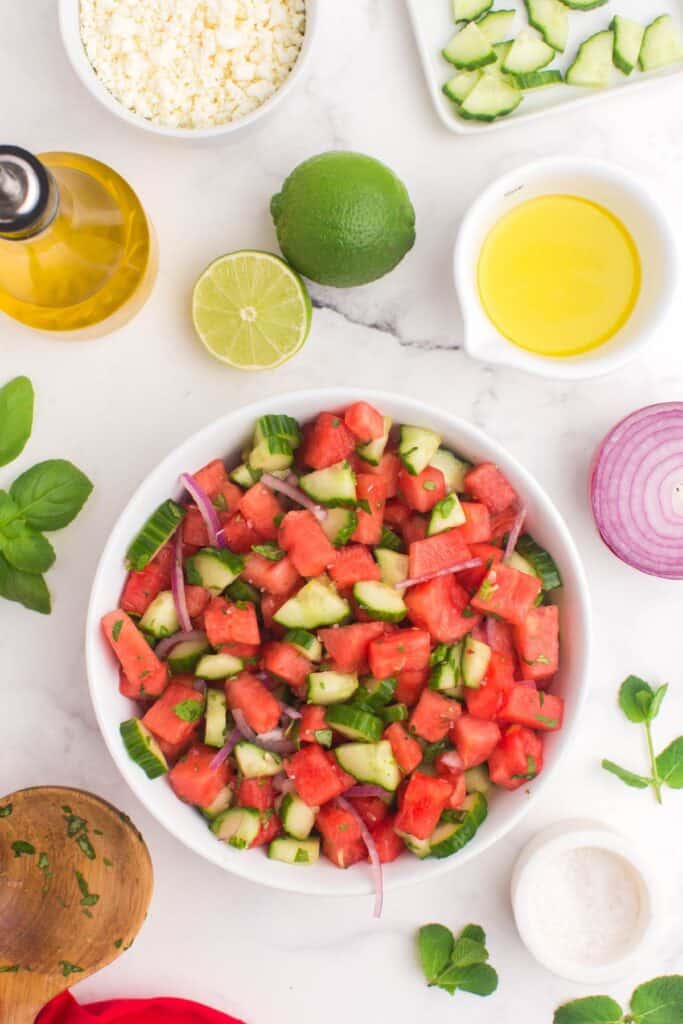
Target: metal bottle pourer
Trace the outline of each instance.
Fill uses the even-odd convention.
[[[58,190],[52,176],[42,163],[31,153],[21,148],[9,145],[0,145],[0,237],[9,240],[21,240],[37,234],[49,226],[56,213],[58,205]]]

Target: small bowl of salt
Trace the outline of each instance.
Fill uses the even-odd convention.
[[[589,983],[617,978],[627,974],[634,959],[648,940],[652,925],[655,896],[653,879],[645,861],[629,840],[601,825],[583,822],[562,822],[541,833],[525,847],[515,865],[511,882],[512,903],[517,927],[524,944],[540,963],[555,974],[573,981]]]

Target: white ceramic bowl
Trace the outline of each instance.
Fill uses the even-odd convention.
[[[120,740],[119,723],[137,712],[134,703],[119,694],[116,662],[99,629],[100,618],[115,607],[125,579],[124,558],[130,541],[153,508],[171,495],[180,496],[179,473],[194,470],[216,457],[238,461],[240,451],[251,437],[256,418],[274,410],[305,421],[324,409],[337,409],[359,399],[370,401],[396,421],[427,425],[441,433],[444,443],[473,461],[490,460],[496,462],[523,496],[528,509],[528,527],[539,543],[551,550],[562,572],[565,586],[559,593],[563,634],[572,641],[564,644],[561,670],[556,688],[567,700],[565,728],[548,736],[546,766],[537,781],[512,793],[494,791],[487,820],[469,845],[451,859],[422,861],[407,854],[384,869],[387,890],[431,879],[471,860],[508,832],[531,808],[550,780],[576,729],[580,708],[586,691],[590,641],[590,614],[588,589],[580,558],[561,515],[533,478],[499,445],[456,416],[408,398],[383,392],[337,388],[294,392],[237,409],[194,435],[164,459],[136,491],[119,518],[105,546],[92,587],[86,627],[86,656],[90,690],[97,720],[111,754],[127,783],[146,807],[173,835],[206,859],[249,880],[278,888],[313,894],[346,895],[371,893],[372,883],[368,868],[361,865],[342,872],[323,859],[315,866],[298,869],[268,859],[262,851],[239,852],[217,841],[197,811],[179,801],[163,779],[150,781],[128,757]]]
[[[62,39],[69,59],[78,77],[90,93],[111,113],[131,125],[154,134],[185,141],[240,141],[255,128],[261,126],[284,100],[304,74],[312,51],[319,21],[319,0],[306,0],[306,27],[304,40],[298,59],[291,72],[280,88],[256,110],[237,120],[208,128],[186,129],[160,125],[130,111],[112,95],[99,79],[88,58],[81,38],[80,25],[80,0],[59,0],[59,17]]]
[[[537,375],[558,379],[577,380],[601,375],[616,370],[643,351],[654,338],[674,298],[678,277],[677,243],[670,222],[655,196],[656,190],[619,166],[591,159],[559,157],[540,160],[523,166],[499,178],[484,190],[469,208],[460,226],[454,251],[454,278],[465,327],[464,346],[469,355],[487,362],[518,368]],[[590,352],[563,358],[544,357],[519,348],[499,333],[488,317],[481,303],[477,279],[479,255],[484,240],[497,221],[514,207],[535,197],[549,194],[567,194],[584,197],[611,210],[629,230],[640,253],[642,269],[641,291],[632,315],[612,339]]]

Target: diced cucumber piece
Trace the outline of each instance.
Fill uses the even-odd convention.
[[[387,706],[379,711],[380,716],[386,726],[394,722],[406,721],[409,716],[409,712],[407,706],[402,703]]]
[[[236,807],[226,810],[217,816],[210,826],[213,833],[222,841],[227,843],[234,848],[242,850],[248,848],[257,836],[261,826],[261,817],[259,811],[253,808],[240,808]]]
[[[229,785],[222,788],[212,803],[206,808],[202,808],[202,813],[207,820],[211,823],[221,813],[230,807],[232,803],[234,794],[232,786]]]
[[[169,771],[166,759],[153,735],[139,719],[133,718],[120,724],[120,733],[127,752],[131,759],[144,771],[148,778],[153,779]]]
[[[381,547],[374,549],[375,558],[380,568],[382,582],[386,585],[392,587],[397,583],[407,579],[409,571],[409,556]]]
[[[529,561],[522,556],[517,551],[513,551],[507,558],[505,561],[508,566],[526,574],[536,577],[535,571]]]
[[[549,69],[533,72],[516,74],[512,77],[519,88],[525,90],[538,88],[562,83],[564,81],[562,73],[559,69]]]
[[[374,742],[380,739],[384,728],[382,719],[356,706],[344,704],[330,706],[325,713],[325,722],[337,732],[351,740],[359,740]]]
[[[569,29],[569,14],[567,6],[559,0],[524,0],[530,25],[538,30],[546,43],[556,51],[563,52],[567,45]]]
[[[430,856],[431,851],[429,839],[421,839],[396,829],[396,833],[404,842],[408,850],[420,859],[424,859]]]
[[[470,71],[464,70],[459,71],[453,76],[443,85],[442,90],[447,97],[459,106],[477,83],[481,75],[481,71],[475,69]]]
[[[361,459],[371,465],[378,466],[381,460],[387,445],[392,424],[392,418],[384,416],[384,430],[381,436],[357,447],[356,452]]]
[[[459,109],[461,116],[467,119],[489,122],[513,112],[522,101],[523,95],[521,91],[510,79],[497,74],[488,74],[484,73],[479,82],[467,97]]]
[[[496,54],[496,62],[488,66],[485,70],[489,72],[495,72],[499,71],[502,75],[502,66],[507,56],[511,49],[513,44],[513,40],[508,40],[494,45],[494,50]]]
[[[491,649],[487,644],[477,640],[469,634],[464,643],[462,658],[462,677],[465,686],[469,688],[479,688],[486,674],[491,657]]]
[[[357,527],[358,523],[357,513],[353,509],[345,508],[330,508],[325,518],[320,524],[329,541],[336,547],[342,547],[348,543]]]
[[[395,791],[401,780],[401,773],[393,755],[390,743],[386,739],[375,743],[361,743],[357,742],[340,745],[334,752],[340,766],[358,781],[378,785],[391,792]]]
[[[614,35],[613,62],[617,68],[627,75],[631,74],[638,62],[644,35],[645,27],[640,23],[615,14],[609,26]]]
[[[246,463],[242,463],[235,468],[229,475],[230,480],[242,487],[248,489],[259,481],[262,474],[262,470],[255,470]]]
[[[516,10],[496,10],[488,13],[477,21],[477,25],[480,30],[492,45],[499,44],[505,41],[509,36],[511,27],[516,15]]]
[[[581,45],[573,62],[566,72],[566,83],[573,85],[598,88],[609,86],[611,78],[613,63],[612,59],[614,38],[611,31],[606,30],[595,34],[584,41]]]
[[[562,0],[563,3],[569,8],[573,10],[584,11],[591,10],[605,5],[609,0]]]
[[[158,639],[172,635],[179,631],[179,623],[174,599],[171,590],[166,590],[159,593],[150,604],[139,622],[139,626],[142,631]]]
[[[445,59],[456,67],[470,70],[482,67],[496,61],[496,55],[490,42],[475,22],[469,22],[466,27],[457,33],[443,50],[442,54]],[[428,458],[420,470],[413,470],[403,458],[404,463],[409,472],[417,474],[425,467],[429,460]],[[402,426],[401,436],[406,428]],[[419,428],[407,428],[413,430]]]
[[[298,840],[304,840],[308,838],[314,827],[317,813],[320,808],[308,806],[296,793],[284,794],[279,809],[279,815],[283,827],[288,834]]]
[[[347,701],[357,690],[359,685],[357,673],[342,673],[329,670],[309,674],[308,683],[307,702],[326,706]]]
[[[452,492],[464,493],[466,489],[464,482],[465,475],[473,467],[470,463],[459,458],[447,449],[439,448],[430,460],[429,465],[439,470],[443,474],[447,491]],[[477,80],[482,76],[480,74]]]
[[[378,547],[388,549],[397,552],[404,552],[406,547],[402,538],[391,529],[383,525]]]
[[[375,679],[370,676],[362,680],[358,690],[354,696],[354,702],[374,712],[382,708],[392,700],[397,686],[397,681],[393,676],[382,679]]]
[[[450,696],[462,697],[462,673],[461,666],[464,641],[452,645],[440,644],[433,653],[429,661],[432,666],[429,684],[430,688]]]
[[[244,568],[244,559],[226,549],[210,548],[203,548],[185,561],[185,573],[188,583],[208,589],[212,594],[217,595],[221,593],[237,578]]]
[[[195,675],[208,681],[221,680],[239,674],[244,668],[244,660],[227,653],[205,654],[195,668]]]
[[[528,534],[524,534],[518,540],[516,550],[532,567],[535,573],[541,581],[543,591],[549,591],[563,586],[561,575],[558,568],[551,555],[543,548]]]
[[[427,531],[428,537],[464,524],[467,520],[456,492],[452,492],[435,504],[432,510]]]
[[[474,836],[487,815],[487,802],[485,797],[481,792],[476,792],[467,797],[462,812],[444,812],[442,819],[429,840],[431,857],[439,858],[448,857],[462,849]]]
[[[299,488],[319,505],[353,508],[357,505],[356,484],[356,478],[348,461],[343,461],[326,468],[302,475],[299,479]]]
[[[399,455],[404,466],[411,475],[419,475],[431,462],[439,448],[441,441],[440,436],[430,429],[409,425],[403,425],[400,430]]]
[[[470,21],[475,19],[486,13],[493,6],[493,0],[453,0],[453,13],[454,21],[458,22],[463,21]]]
[[[254,436],[254,447],[270,438],[277,438],[286,442],[292,448],[296,448],[301,442],[301,432],[297,421],[288,415],[280,414],[269,414],[259,418],[256,424]]]
[[[208,746],[221,748],[225,742],[227,723],[227,705],[226,696],[224,690],[208,689],[206,695],[205,726],[204,743]]]
[[[516,38],[502,65],[502,70],[507,73],[516,74],[526,74],[537,71],[551,63],[555,56],[555,50],[543,40],[528,31],[522,31]]]
[[[278,754],[265,750],[253,743],[246,741],[241,741],[234,747],[234,753],[240,771],[245,778],[257,778],[276,775],[282,770],[282,759]]]
[[[293,452],[289,443],[281,438],[272,436],[265,439],[256,445],[248,455],[248,465],[253,470],[259,470],[267,472],[287,469],[293,464]]]
[[[302,840],[280,837],[271,842],[268,849],[268,858],[292,865],[312,865],[318,861],[320,849],[320,839],[316,838]]]
[[[126,559],[127,568],[134,570],[141,570],[152,560],[159,551],[171,538],[184,518],[186,513],[185,509],[172,500],[167,500],[160,505],[146,521],[128,548]]]
[[[320,577],[311,580],[307,583],[275,613],[274,619],[278,624],[288,628],[300,628],[311,630],[320,627],[344,622],[350,615],[351,610],[348,602],[338,594],[328,577]]]
[[[171,673],[176,675],[195,672],[197,666],[204,655],[212,649],[205,638],[204,640],[198,640],[184,641],[176,645],[168,655],[167,662]]]
[[[671,16],[667,14],[657,18],[645,27],[639,59],[640,68],[644,71],[648,71],[663,67],[683,59],[683,48],[679,31]]]
[[[466,788],[468,793],[479,792],[486,796],[491,786],[487,764],[482,764],[466,770],[465,775]]]
[[[293,646],[302,655],[312,661],[320,661],[322,657],[322,645],[319,639],[312,633],[303,629],[294,629],[287,631],[283,638],[283,641]]]
[[[399,622],[407,615],[407,607],[399,592],[394,587],[378,581],[362,581],[354,584],[353,595],[357,604],[375,620],[394,622]]]

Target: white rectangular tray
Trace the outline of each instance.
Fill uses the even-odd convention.
[[[441,120],[450,131],[463,134],[477,134],[511,124],[527,121],[568,108],[575,108],[620,93],[661,85],[662,81],[683,76],[683,63],[645,74],[636,69],[629,77],[614,69],[613,83],[608,89],[587,89],[562,84],[528,91],[519,107],[512,114],[491,123],[468,121],[459,117],[453,104],[442,92],[442,85],[456,71],[441,55],[441,51],[456,30],[452,17],[452,0],[406,0],[422,64],[434,105]],[[611,0],[603,6],[589,11],[570,11],[570,31],[569,42],[564,54],[558,54],[551,66],[560,68],[564,73],[573,60],[580,43],[595,32],[607,28],[614,13],[646,23],[662,14],[671,14],[680,25],[683,20],[683,0]],[[510,36],[514,36],[528,24],[523,0],[497,0],[494,9],[517,9],[517,14]]]

